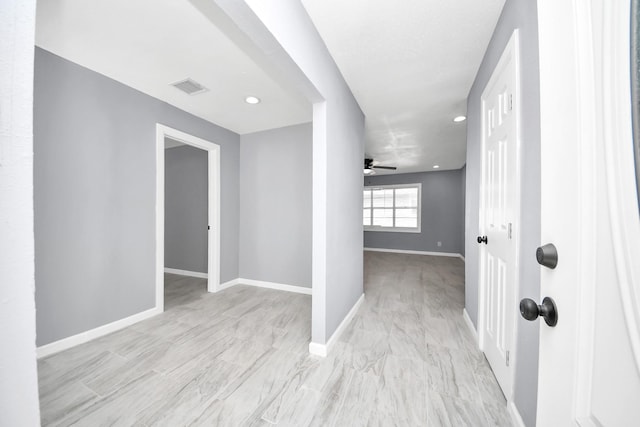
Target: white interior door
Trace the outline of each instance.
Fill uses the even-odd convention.
[[[537,424],[541,426],[562,425],[627,426],[638,425],[640,418],[640,222],[635,185],[631,123],[629,41],[630,1],[574,0],[570,1],[538,0],[541,100],[542,221],[542,243],[554,243],[558,250],[558,266],[553,270],[541,267],[541,297],[554,298],[558,312],[557,327],[540,326],[540,345]]]
[[[483,235],[479,240],[481,253],[481,290],[480,309],[481,327],[480,344],[506,397],[511,398],[513,353],[511,352],[516,311],[515,305],[517,284],[516,227],[519,222],[518,177],[518,132],[519,128],[518,107],[518,33],[516,29],[507,45],[482,95],[483,136],[482,141],[482,192],[480,230]]]

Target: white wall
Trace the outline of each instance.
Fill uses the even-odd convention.
[[[240,238],[239,270],[242,278],[311,288],[312,210],[312,170],[312,124],[299,125],[242,135],[240,139]]]
[[[40,424],[35,343],[34,258],[33,214],[33,142],[32,131],[35,12],[35,1],[25,0],[3,0],[0,14],[0,237],[0,424],[4,426],[36,426]]]

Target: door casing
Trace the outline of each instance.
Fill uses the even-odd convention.
[[[164,195],[165,187],[165,138],[167,137],[208,152],[208,252],[207,256],[208,262],[207,288],[208,292],[218,292],[220,283],[220,146],[212,142],[202,139],[181,131],[158,123],[156,127],[156,272],[155,280],[156,288],[156,307],[164,311],[164,227],[165,205]]]

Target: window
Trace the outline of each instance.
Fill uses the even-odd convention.
[[[367,231],[420,232],[420,212],[421,184],[392,185],[365,187],[363,195],[363,227]]]

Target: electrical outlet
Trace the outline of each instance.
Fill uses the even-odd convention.
[[[438,247],[441,247],[442,246],[442,242],[440,241],[438,241],[437,244]]]

